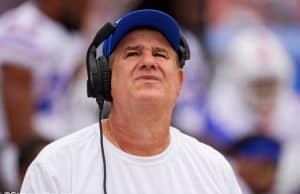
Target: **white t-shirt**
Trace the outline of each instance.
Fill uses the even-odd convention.
[[[167,149],[160,154],[149,157],[141,157],[129,154],[122,151],[117,148],[104,137],[104,145],[107,169],[107,194],[181,194],[185,193],[192,194],[240,194],[241,192],[231,167],[221,154],[210,147],[199,142],[195,139],[182,133],[178,130],[171,127],[171,139],[170,144]],[[22,185],[21,193],[25,194],[40,193],[73,193],[71,194],[80,193],[96,194],[103,193],[103,170],[100,147],[100,134],[98,124],[94,124],[71,135],[65,137],[45,147],[29,167]]]
[[[50,19],[37,8],[32,1],[28,1],[0,16],[0,66],[5,65],[13,65],[25,69],[32,72],[33,84],[34,111],[34,127],[43,137],[51,139],[56,139],[72,132],[68,126],[70,122],[70,116],[66,96],[68,87],[71,82],[74,71],[84,57],[84,46],[82,38],[77,34],[69,32],[60,24]],[[7,135],[5,128],[5,115],[2,109],[2,103],[0,100],[0,140],[5,140]],[[0,88],[1,86],[1,73],[0,75]]]

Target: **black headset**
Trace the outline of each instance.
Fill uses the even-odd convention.
[[[104,25],[104,26],[100,28],[89,47],[87,51],[86,60],[88,80],[87,81],[87,93],[88,97],[100,98],[100,99],[108,101],[112,101],[111,90],[111,70],[109,66],[109,61],[107,57],[103,56],[98,57],[96,52],[99,45],[109,37],[116,27],[117,26],[109,22]],[[180,38],[180,43],[178,53],[177,51],[181,69],[185,64],[186,60],[190,59],[190,50],[186,40],[181,33]]]

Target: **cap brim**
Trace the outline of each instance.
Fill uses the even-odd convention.
[[[129,32],[137,28],[147,27],[148,28],[154,29],[162,33],[166,38],[173,48],[177,51],[179,46],[180,38],[180,34],[179,27],[176,21],[170,16],[160,11],[156,10],[148,9],[138,10],[130,13],[126,15],[117,21],[115,30],[105,42],[103,48],[103,54],[106,56],[110,56],[113,51],[124,36]]]

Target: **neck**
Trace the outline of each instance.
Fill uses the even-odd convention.
[[[169,128],[170,126],[170,118],[166,117],[167,113],[160,114],[156,112],[150,113],[150,111],[145,110],[145,108],[143,112],[135,112],[127,111],[127,114],[122,114],[122,112],[115,111],[112,107],[110,116],[108,119],[103,121],[104,130],[104,134],[111,142],[124,151],[131,154],[142,156],[149,156],[158,154],[165,150],[169,144],[170,140]]]

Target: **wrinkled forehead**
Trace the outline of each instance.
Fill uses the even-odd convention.
[[[137,46],[141,44],[153,44],[153,46],[157,47],[161,47],[170,50],[174,50],[172,51],[176,52],[167,39],[162,33],[156,30],[149,28],[138,28],[133,30],[132,30],[125,35],[120,41],[116,48],[116,49],[120,47]]]

